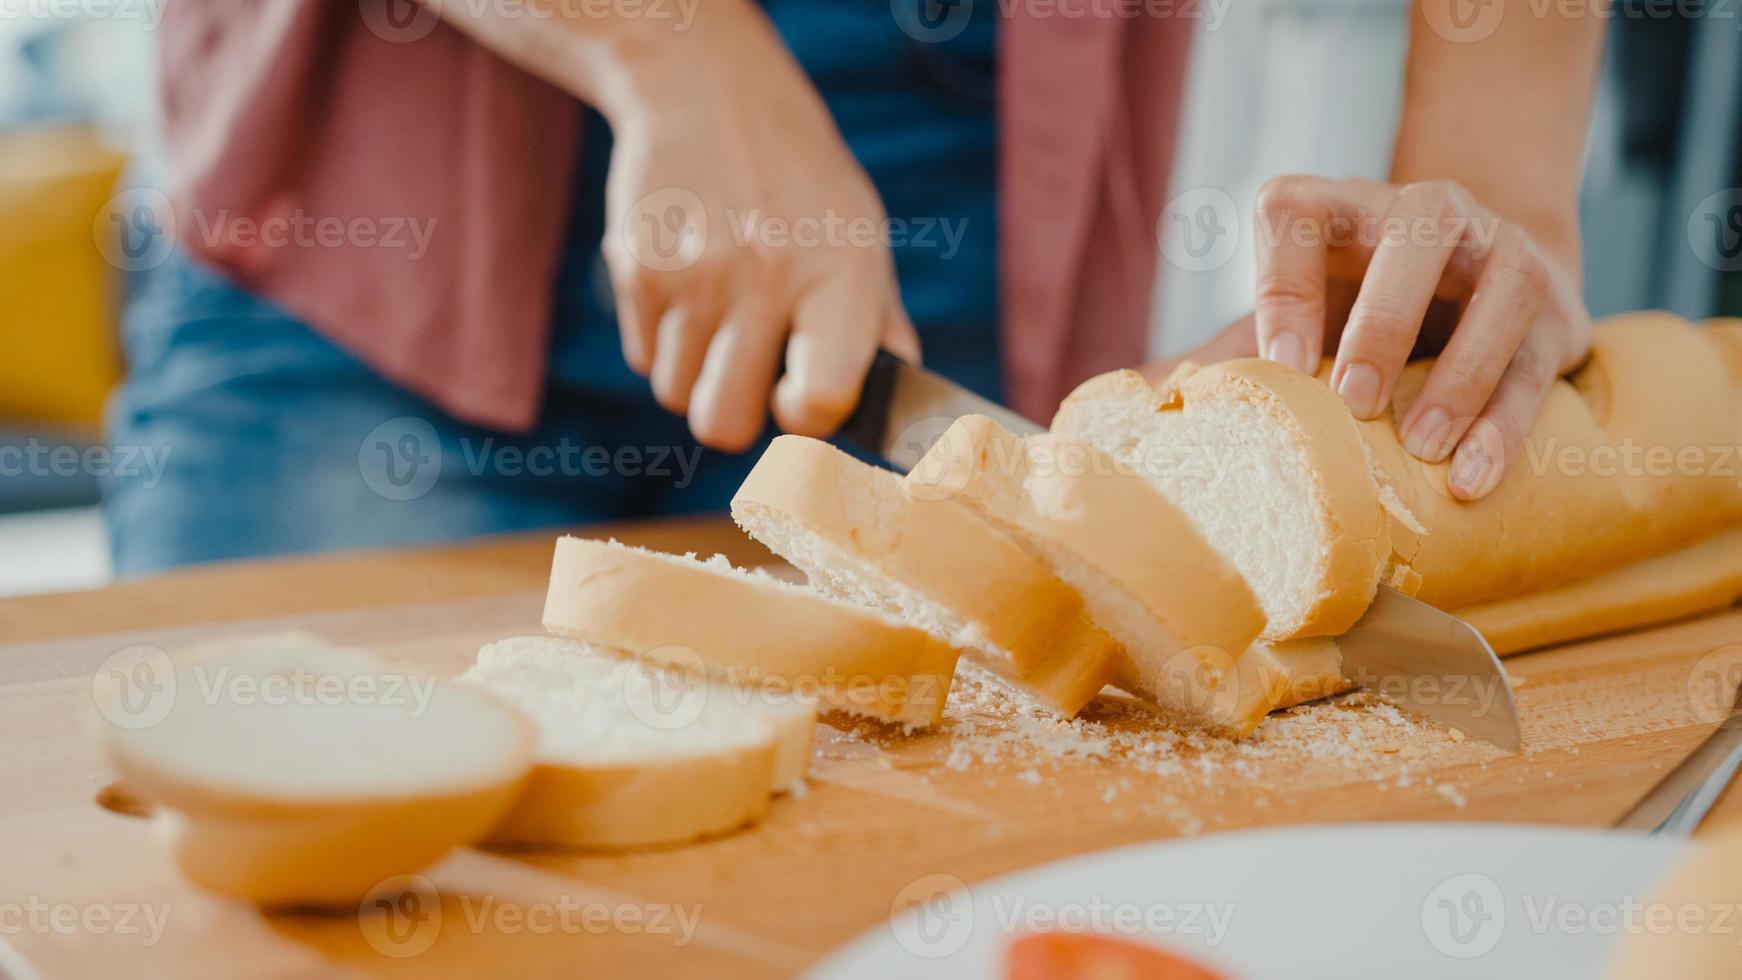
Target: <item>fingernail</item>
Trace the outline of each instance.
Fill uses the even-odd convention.
[[[1283,331],[1272,337],[1268,345],[1266,359],[1286,365],[1304,373],[1310,373],[1307,366],[1304,346],[1299,335],[1291,331]]]
[[[1336,390],[1358,418],[1369,419],[1378,415],[1380,407],[1380,376],[1376,368],[1364,362],[1352,362],[1345,365]]]
[[[1487,494],[1498,481],[1500,473],[1497,463],[1480,437],[1473,435],[1459,445],[1453,458],[1448,476],[1448,485],[1465,499],[1477,499]]]
[[[1410,454],[1429,462],[1437,462],[1445,458],[1452,448],[1449,413],[1435,405],[1421,412],[1408,427],[1404,435],[1404,446]]]

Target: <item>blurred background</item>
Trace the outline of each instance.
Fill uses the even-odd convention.
[[[122,371],[115,338],[117,312],[126,293],[126,225],[141,218],[119,191],[153,167],[153,33],[166,0],[0,0],[0,595],[100,586],[110,577],[95,474],[116,462],[100,447],[102,401]],[[1162,229],[1164,245],[1151,334],[1156,354],[1176,353],[1207,336],[1251,306],[1250,208],[1258,187],[1271,175],[1292,172],[1384,178],[1401,91],[1408,0],[1236,0],[1196,39],[1184,126]],[[1695,3],[1618,2],[1594,118],[1583,190],[1586,295],[1593,314],[1661,307],[1690,318],[1742,312],[1742,11],[1703,10]],[[1169,223],[1206,220],[1242,231],[1232,253],[1209,265],[1166,247]]]

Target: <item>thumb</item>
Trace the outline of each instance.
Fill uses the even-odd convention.
[[[881,346],[912,366],[920,366],[922,362],[921,347],[918,335],[897,298],[891,304],[880,339]]]

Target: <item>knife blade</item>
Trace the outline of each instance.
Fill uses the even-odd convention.
[[[1742,685],[1738,685],[1729,713],[1716,730],[1656,784],[1614,825],[1619,829],[1680,836],[1690,836],[1742,767]]]
[[[1512,752],[1520,751],[1522,740],[1511,684],[1498,658],[1481,633],[1459,618],[1381,585],[1363,618],[1336,640],[1342,651],[1344,675],[1356,684],[1376,690],[1406,707]],[[904,472],[911,470],[957,417],[975,414],[988,416],[1015,433],[1032,436],[1046,428],[931,372],[912,366],[886,351],[879,351],[868,373],[858,407],[837,435],[841,440],[882,459]]]
[[[904,472],[911,470],[955,419],[968,415],[985,415],[1018,435],[1034,435],[1045,431],[1045,427],[932,372],[910,365],[885,350],[879,350],[868,372],[857,408],[838,432],[837,438],[884,460]]]
[[[1512,686],[1499,658],[1479,631],[1459,618],[1382,585],[1358,623],[1337,638],[1344,676],[1361,687],[1377,691],[1396,703],[1516,754],[1523,745]]]

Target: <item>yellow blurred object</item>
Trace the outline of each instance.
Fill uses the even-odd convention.
[[[115,333],[121,274],[99,252],[93,225],[115,190],[126,159],[83,127],[60,126],[17,130],[0,135],[0,422],[22,420],[96,427],[104,399],[121,374],[121,364]]]

